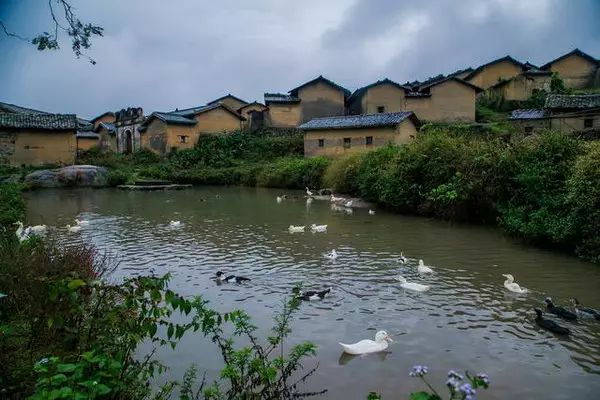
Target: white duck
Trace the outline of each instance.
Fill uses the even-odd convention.
[[[342,347],[345,353],[352,355],[358,355],[379,352],[387,349],[389,343],[393,342],[389,335],[384,331],[378,331],[375,336],[375,340],[365,339],[353,344],[349,344],[339,343]]]
[[[85,226],[89,225],[89,221],[85,220],[83,220],[75,219],[75,221],[76,225],[81,226]]]
[[[505,282],[504,283],[504,287],[508,290],[515,293],[523,294],[528,292],[527,288],[522,287],[518,284],[514,282],[514,277],[510,274],[503,274],[502,276],[506,278]]]
[[[373,210],[369,209],[368,214],[370,215],[374,215],[377,213]]]
[[[281,203],[283,200],[284,199],[280,196],[277,196],[276,199],[277,203]]]
[[[298,226],[290,225],[288,229],[290,233],[299,233],[304,232],[305,228],[305,226]]]
[[[326,253],[325,252],[324,257],[330,260],[336,260],[339,256],[335,249],[334,249],[330,251],[332,252]]]
[[[417,269],[420,274],[430,274],[434,272],[430,267],[424,265],[424,263],[422,259],[420,259],[419,262]]]
[[[353,209],[348,207],[346,207],[345,209],[344,207],[344,212],[349,215],[352,215],[353,213]]]
[[[77,226],[72,226],[68,224],[67,223],[66,228],[69,233],[75,233],[79,232],[82,228],[81,226],[75,225]]]
[[[336,197],[335,195],[331,194],[330,199],[330,201],[334,203],[337,202],[341,202],[345,199],[342,197]]]
[[[175,227],[179,227],[181,226],[181,222],[178,220],[172,220],[171,222],[170,220],[169,226],[175,228]]]
[[[47,225],[40,225],[30,226],[25,228],[22,222],[19,221],[15,223],[18,227],[15,233],[20,242],[22,242],[30,238],[31,235],[42,236],[46,233],[47,229]]]
[[[353,204],[353,200],[350,200],[344,203],[344,207],[349,208],[351,208]]]
[[[306,190],[306,195],[309,196],[313,196],[313,192],[307,187],[305,188]]]
[[[327,225],[320,225],[312,224],[311,227],[311,231],[314,233],[320,232],[321,233],[327,232]]]
[[[306,200],[307,205],[308,204],[312,203],[314,199],[312,197],[308,197]]]
[[[401,275],[396,278],[400,283],[400,286],[405,289],[420,292],[424,292],[429,290],[430,286],[429,285],[425,285],[413,282],[409,282]]]

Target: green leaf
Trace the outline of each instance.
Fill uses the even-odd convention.
[[[434,395],[423,391],[419,392],[414,392],[410,394],[409,399],[410,400],[433,400],[438,398],[439,397]]]
[[[172,337],[174,332],[174,328],[173,324],[169,324],[169,326],[167,330],[167,337],[170,339]]]
[[[84,280],[80,279],[74,279],[69,282],[67,286],[68,286],[68,288],[73,290],[79,288],[79,287],[87,285],[87,284]]]
[[[57,367],[57,371],[62,373],[67,372],[73,372],[77,367],[77,365],[75,364],[59,364]]]
[[[95,390],[100,396],[105,395],[111,392],[111,388],[104,384],[100,384],[102,383],[95,385]]]

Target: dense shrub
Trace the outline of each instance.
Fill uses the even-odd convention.
[[[15,222],[24,220],[25,208],[21,193],[21,187],[16,184],[2,184],[0,187],[0,230],[4,228],[11,229],[11,225]]]
[[[355,194],[359,192],[358,180],[359,168],[360,168],[362,156],[360,154],[356,154],[332,160],[325,172],[323,176],[323,186],[330,188],[334,191],[342,193]]]
[[[325,170],[329,164],[329,160],[321,157],[305,159],[288,157],[280,159],[263,167],[256,179],[256,183],[260,186],[282,188],[293,188],[298,189],[306,187],[318,188],[321,187],[321,179]]]

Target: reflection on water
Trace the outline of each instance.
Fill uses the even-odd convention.
[[[180,192],[143,193],[112,190],[48,190],[28,193],[28,223],[43,223],[56,227],[50,232],[65,243],[87,241],[119,257],[118,277],[140,274],[172,272],[174,288],[187,295],[201,294],[219,310],[246,309],[265,333],[271,325],[271,316],[296,283],[302,282],[306,290],[332,287],[332,293],[321,302],[305,302],[298,313],[290,344],[310,340],[318,345],[319,370],[308,383],[310,389],[329,388],[328,398],[363,398],[374,389],[391,399],[420,388],[419,382],[407,376],[412,364],[429,365],[431,380],[441,387],[448,369],[466,369],[487,372],[492,378],[492,388],[484,398],[495,399],[512,397],[556,399],[583,398],[600,391],[600,324],[593,321],[561,322],[572,330],[571,338],[561,339],[535,326],[533,309],[548,295],[558,304],[566,307],[572,295],[588,306],[600,308],[600,268],[568,256],[519,245],[491,229],[395,215],[378,210],[375,216],[358,208],[351,214],[335,211],[324,201],[307,202],[296,192],[280,204],[274,200],[279,191],[243,188],[199,188]],[[219,356],[210,342],[196,335],[186,337],[175,351],[164,350],[162,357],[172,368],[174,378],[179,378],[192,361],[207,370],[207,377],[218,376]],[[385,329],[395,339],[386,353],[355,357],[341,354],[340,341],[347,343],[373,337],[378,329]],[[253,279],[245,285],[227,284],[217,285],[212,279],[217,270]],[[410,281],[431,285],[430,292],[418,293],[402,290],[395,278],[399,273]],[[513,274],[517,282],[532,291],[525,296],[503,290],[504,272]],[[288,233],[288,225],[305,225],[328,224],[328,233]],[[68,234],[63,227],[78,216],[91,222],[79,234]],[[417,267],[420,257],[436,272],[430,276],[418,276]],[[336,261],[326,260],[322,254],[335,248],[340,255]],[[401,250],[409,259],[406,265],[399,264]],[[171,219],[182,221],[182,227],[169,227]]]

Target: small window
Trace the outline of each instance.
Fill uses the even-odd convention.
[[[367,136],[366,139],[366,145],[372,145],[373,143],[373,137],[371,136]]]
[[[584,119],[584,128],[592,128],[593,126],[593,119],[589,118],[585,118],[587,119]]]
[[[377,106],[377,113],[385,113],[385,106]]]
[[[189,141],[189,136],[181,135],[178,136],[179,143],[188,143]]]
[[[324,139],[318,139],[318,147],[324,147]]]
[[[525,126],[524,128],[524,132],[529,134],[530,133],[534,132],[533,131],[533,127],[531,126]]]
[[[351,138],[344,138],[343,141],[343,147],[346,148],[350,148],[351,146]]]

